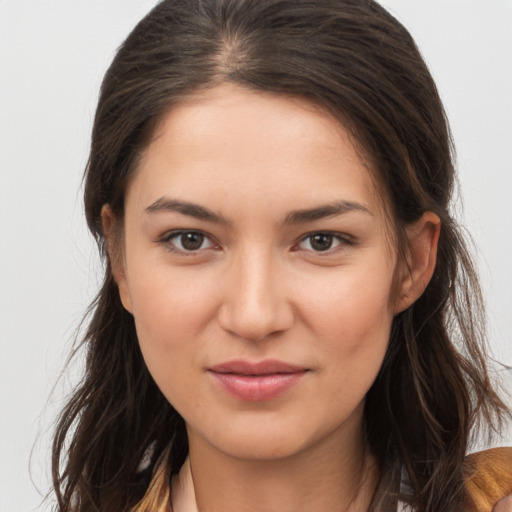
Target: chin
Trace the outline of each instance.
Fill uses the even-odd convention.
[[[282,417],[276,422],[269,418],[256,418],[244,413],[245,421],[240,421],[230,425],[225,424],[218,429],[199,432],[200,437],[216,451],[233,458],[260,461],[268,461],[288,458],[305,452],[309,449],[320,444],[330,436],[333,432],[320,430],[313,425],[306,422],[302,424],[296,420],[292,422],[284,421]]]
[[[242,459],[258,461],[268,461],[284,459],[299,453],[307,447],[307,442],[284,435],[266,435],[262,434],[251,438],[247,436],[241,436],[238,438],[231,438],[224,443],[217,447],[227,455],[237,459]]]

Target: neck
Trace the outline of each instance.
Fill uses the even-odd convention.
[[[199,436],[189,431],[190,460],[196,498],[199,512],[308,512],[319,510],[326,512],[362,512],[368,510],[377,484],[379,473],[375,460],[365,449],[361,436],[352,437],[349,442],[340,443],[339,435],[334,435],[299,453],[276,459],[246,459],[233,457],[214,448]]]

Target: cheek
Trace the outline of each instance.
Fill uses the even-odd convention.
[[[301,309],[307,313],[307,321],[317,333],[324,352],[325,361],[330,363],[325,369],[331,373],[333,381],[337,379],[345,390],[352,388],[356,395],[365,394],[381,367],[388,345],[393,317],[391,301],[392,279],[387,268],[376,267],[369,272],[340,273],[339,279],[332,279],[321,287],[322,293],[311,294],[303,299],[309,304]]]
[[[316,323],[321,329],[330,333],[332,338],[338,337],[342,340],[351,341],[356,345],[375,334],[388,331],[393,317],[392,296],[392,274],[385,269],[375,267],[369,270],[364,269],[352,272],[340,272],[339,276],[331,276],[322,283],[317,283],[317,293],[304,293],[302,310],[307,314],[310,323]]]
[[[132,304],[132,309],[141,350],[149,370],[158,384],[172,385],[172,376],[183,376],[187,368],[196,367],[199,363],[198,359],[200,354],[204,354],[204,350],[201,346],[205,338],[204,333],[205,326],[209,325],[216,312],[215,297],[215,289],[208,285],[207,279],[192,279],[188,271],[170,272],[169,267],[164,265],[153,265],[137,266],[132,261],[133,279],[129,280],[129,286]],[[167,390],[161,389],[167,394]]]
[[[199,331],[204,324],[211,318],[215,310],[215,285],[196,268],[192,269],[173,269],[170,265],[160,262],[150,262],[134,259],[131,263],[131,272],[128,281],[134,317],[141,327],[159,337],[167,337],[171,334],[179,338],[188,334],[192,331]]]
[[[203,344],[204,337],[200,332],[207,318],[211,317],[211,305],[207,299],[209,294],[202,293],[185,281],[174,279],[156,278],[159,272],[153,271],[151,275],[132,284],[133,312],[139,345],[146,365],[156,384],[167,399],[180,414],[189,417],[192,410],[200,411],[199,395],[194,385],[197,380],[196,372],[203,364],[204,350],[210,348]]]

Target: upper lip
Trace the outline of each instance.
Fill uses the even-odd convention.
[[[305,372],[307,368],[276,360],[269,359],[257,362],[251,362],[243,360],[235,360],[222,363],[208,368],[209,371],[227,374],[252,375],[266,375]]]

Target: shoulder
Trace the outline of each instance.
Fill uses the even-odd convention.
[[[496,502],[508,495],[512,494],[512,447],[501,447],[487,450],[471,454],[467,456],[464,462],[464,468],[465,483],[468,497],[468,501],[466,510],[469,512],[488,512],[492,510]]]

